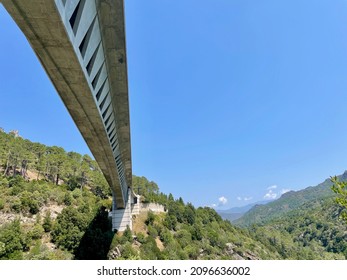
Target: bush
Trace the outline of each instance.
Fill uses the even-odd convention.
[[[18,213],[20,212],[22,207],[21,202],[22,201],[18,198],[16,197],[10,202],[10,206],[12,210],[13,208],[13,210]]]
[[[0,210],[2,210],[3,209],[5,205],[5,201],[4,200],[0,198]]]
[[[154,238],[156,238],[158,236],[158,232],[157,231],[153,226],[149,225],[147,229],[148,233],[148,235]]]
[[[123,233],[123,237],[126,241],[131,242],[132,242],[133,239],[132,232],[129,227],[128,225],[126,229]]]
[[[80,198],[82,195],[82,193],[80,189],[75,189],[72,191],[72,195],[74,199]]]
[[[132,247],[131,243],[126,243],[123,247],[122,245],[121,252],[121,258],[124,259],[133,259],[137,257],[137,253]]]
[[[148,211],[147,218],[145,222],[146,225],[153,225],[154,222],[156,217],[154,213],[152,211]]]
[[[20,220],[16,220],[12,222],[4,225],[0,229],[0,259],[22,259],[22,253],[27,247],[25,234],[24,234],[20,225]]]
[[[186,247],[187,246],[192,242],[192,238],[190,232],[189,232],[186,230],[182,229],[178,231],[175,236],[177,239],[182,248]]]
[[[170,244],[172,242],[173,238],[173,237],[169,230],[165,229],[160,232],[160,240],[166,245]]]
[[[70,194],[71,193],[67,193],[64,195],[64,199],[63,201],[65,205],[70,206],[72,203],[72,198]]]
[[[143,244],[144,242],[145,244],[145,236],[142,232],[138,232],[140,233],[137,233],[137,241]]]
[[[4,254],[5,256],[6,250],[6,244],[5,243],[0,241],[0,259]]]
[[[176,230],[177,222],[177,220],[175,216],[170,214],[166,214],[166,216],[164,220],[164,226],[165,226],[170,230]]]
[[[51,231],[53,226],[53,222],[51,218],[51,212],[49,211],[47,211],[45,216],[43,222],[42,226],[45,232],[49,232]]]
[[[8,185],[8,186],[12,188],[14,187],[18,187],[22,188],[22,187],[25,182],[24,178],[21,176],[18,175],[13,177],[9,180]]]
[[[30,230],[29,235],[33,240],[35,240],[39,239],[43,236],[44,230],[44,228],[39,224],[37,224]]]
[[[32,194],[26,191],[24,191],[23,193],[22,191],[20,198],[21,204],[21,208],[22,212],[30,212],[31,214],[35,214],[39,212],[39,204],[35,196]]]
[[[162,259],[162,256],[160,251],[156,244],[156,243],[155,239],[151,236],[149,236],[146,238],[146,242],[140,247],[141,251],[140,256],[141,254],[141,259],[148,260],[157,260]]]
[[[75,208],[69,206],[64,209],[58,216],[54,225],[52,233],[52,238],[53,242],[57,244],[57,245],[70,251],[72,251],[77,248],[84,233],[88,225],[88,218],[86,214],[78,212]]]
[[[198,247],[194,244],[189,244],[188,246],[184,248],[185,253],[188,255],[189,259],[197,260],[196,259],[198,258],[199,254],[199,247]]]

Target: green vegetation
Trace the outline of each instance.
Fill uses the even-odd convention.
[[[0,225],[0,258],[5,259],[54,259],[69,258],[76,257],[86,259],[86,249],[81,247],[81,241],[89,234],[97,235],[99,239],[105,235],[113,235],[105,210],[105,205],[110,205],[110,199],[106,200],[102,199],[86,188],[84,190],[76,189],[72,191],[65,185],[57,186],[51,182],[39,181],[26,181],[18,175],[14,177],[8,177],[0,175],[0,193],[3,200],[3,207],[0,213],[0,218],[5,217],[16,220]],[[93,221],[100,217],[100,210],[106,215],[106,222],[100,224],[107,224],[107,229],[102,229],[101,225],[97,227],[97,234],[93,225]],[[100,244],[94,244],[94,248],[88,250],[100,253]],[[52,242],[59,249],[50,251],[47,246]],[[56,208],[54,216],[50,213]],[[42,244],[44,240],[48,244]],[[94,254],[91,258],[97,258]],[[65,200],[68,195],[69,200]],[[108,237],[109,241],[113,238]],[[43,209],[49,209],[44,212]],[[104,252],[105,257],[107,253]]]
[[[343,219],[347,222],[347,181],[341,180],[338,177],[334,176],[336,177],[332,177],[331,180],[333,184],[332,189],[337,195],[337,196],[335,199],[336,203],[342,208],[341,214],[340,214]]]
[[[259,242],[253,239],[247,230],[239,229],[235,227],[228,221],[222,220],[215,210],[208,207],[200,208],[196,208],[190,203],[185,204],[181,198],[176,200],[171,196],[166,196],[166,200],[165,205],[167,209],[167,213],[154,213],[150,211],[135,218],[134,231],[127,230],[122,236],[116,235],[114,238],[111,251],[119,252],[121,253],[111,258],[120,259],[155,259],[159,260],[164,259],[233,259],[276,259],[280,257],[276,252],[271,252]],[[142,225],[139,231],[136,225]]]
[[[273,252],[277,252],[285,259],[343,259],[347,258],[347,224],[339,218],[346,217],[345,211],[346,203],[346,184],[347,173],[327,180],[315,187],[310,187],[300,191],[287,193],[277,200],[267,204],[254,207],[241,218],[237,222],[237,224],[248,227],[253,238],[259,241]],[[338,198],[331,190],[331,187],[338,194]]]
[[[55,146],[49,147],[39,143],[34,143],[28,140],[17,137],[10,133],[0,132],[0,159],[1,173],[5,176],[14,178],[18,175],[24,179],[32,179],[43,180],[46,182],[51,182],[56,185],[64,184],[67,189],[71,191],[82,188],[87,185],[93,193],[101,198],[106,198],[110,195],[110,191],[106,181],[103,176],[95,160],[87,155],[83,156],[75,152],[67,152],[62,148]]]
[[[287,193],[280,199],[268,205],[255,207],[238,222],[245,227],[240,228],[223,219],[210,207],[195,207],[190,203],[185,203],[182,198],[175,199],[172,194],[167,195],[160,192],[157,184],[142,177],[133,176],[134,191],[142,195],[142,201],[158,203],[164,206],[167,212],[157,213],[143,211],[134,218],[133,230],[128,229],[121,233],[112,232],[108,212],[112,204],[109,188],[95,161],[88,156],[66,151],[58,147],[50,147],[0,132],[0,259],[36,259],[40,260],[61,259],[244,259],[344,259],[347,255],[347,225],[338,217],[345,216],[346,196],[346,185],[331,179],[316,187],[312,187],[302,191]],[[338,205],[334,202],[334,194],[330,189],[331,184],[338,195],[337,199]],[[347,178],[346,173],[339,177],[340,181]]]
[[[305,203],[313,201],[318,201],[327,198],[331,198],[335,196],[331,189],[333,184],[331,179],[326,179],[324,182],[314,187],[309,187],[299,191],[291,191],[282,195],[280,198],[267,204],[263,205],[258,205],[254,206],[251,210],[246,213],[239,219],[233,222],[236,225],[243,226],[243,227],[252,225],[253,224],[263,224],[276,218],[280,218],[293,210],[297,209],[304,205]],[[345,173],[337,177],[341,181],[347,181],[347,171]]]
[[[102,259],[106,258],[109,248],[106,244],[111,242],[113,234],[106,210],[111,205],[110,190],[96,162],[87,155],[83,156],[73,152],[66,152],[60,147],[50,147],[17,137],[0,131],[0,259]],[[95,242],[87,242],[91,239]]]
[[[253,238],[258,240],[273,252],[278,252],[283,259],[343,259],[347,258],[347,240],[346,225],[339,217],[341,210],[334,202],[334,198],[325,198],[325,199],[308,202],[297,209],[290,212],[280,218],[265,222],[261,225],[254,225],[250,227]]]

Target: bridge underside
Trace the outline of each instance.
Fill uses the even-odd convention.
[[[99,165],[112,190],[114,202],[114,212],[117,209],[123,213],[130,201],[132,196],[131,185],[132,179],[129,114],[127,71],[123,0],[13,0],[1,0],[1,2],[23,32],[42,64],[74,121]]]

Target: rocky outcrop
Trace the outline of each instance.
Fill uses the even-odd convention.
[[[233,259],[238,260],[258,260],[259,258],[252,252],[248,250],[244,252],[237,250],[236,251],[237,247],[235,244],[231,243],[226,243],[225,254]]]
[[[108,253],[108,259],[110,260],[119,259],[117,258],[121,257],[121,252],[119,246],[116,246],[115,248]]]

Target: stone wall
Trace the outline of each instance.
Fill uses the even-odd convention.
[[[156,203],[141,203],[140,211],[142,212],[145,211],[150,211],[158,213],[162,213],[166,212],[166,211],[163,205]]]

